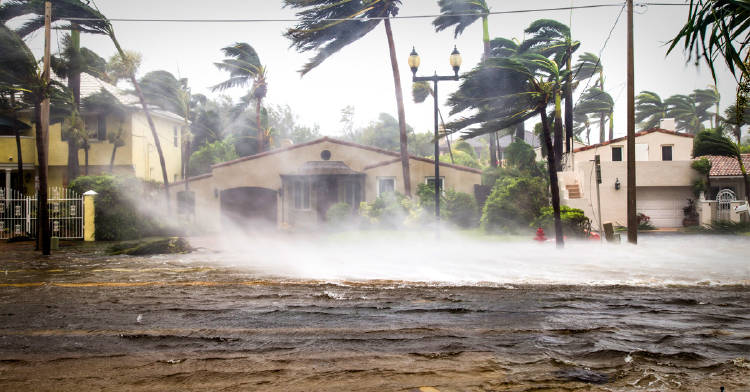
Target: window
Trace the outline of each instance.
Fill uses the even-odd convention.
[[[97,139],[101,141],[107,140],[107,136],[106,117],[105,115],[99,115],[97,118]]]
[[[293,182],[293,189],[294,209],[310,209],[310,183],[306,181],[298,180]]]
[[[382,195],[389,192],[391,193],[395,192],[395,177],[378,177],[377,192],[378,196]]]
[[[434,189],[435,183],[434,176],[432,177],[426,177],[425,180],[425,184],[429,185],[430,186]],[[445,178],[441,176],[440,179],[439,187],[441,192],[444,192],[445,188],[444,186],[445,184]]]
[[[662,147],[661,145],[662,151],[662,161],[672,161],[673,159],[672,154],[672,150],[673,146],[669,145],[663,145]]]
[[[622,147],[620,146],[615,146],[617,147],[612,147],[612,161],[621,161],[623,160],[622,153]]]
[[[174,147],[178,147],[179,146],[178,127],[176,126],[174,126],[173,131],[173,141]]]
[[[345,183],[345,198],[344,202],[357,209],[361,201],[361,186],[359,181],[351,181]]]

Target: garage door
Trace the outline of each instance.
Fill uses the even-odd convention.
[[[637,212],[642,213],[650,217],[653,225],[660,228],[681,227],[684,216],[683,207],[687,206],[687,198],[694,198],[690,187],[639,187],[637,190]]]

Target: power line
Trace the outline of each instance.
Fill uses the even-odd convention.
[[[298,22],[300,19],[292,18],[254,19],[203,19],[199,18],[193,19],[144,18],[64,18],[70,21],[90,21],[107,20],[111,22],[153,22],[176,23],[252,23],[275,22]],[[575,10],[603,8],[620,7],[622,3],[610,3],[608,4],[599,4],[576,6],[524,9],[500,11],[490,11],[485,15],[501,15],[527,13]],[[452,16],[456,17],[471,16],[475,16],[477,14],[461,13],[459,14],[436,14],[410,15],[386,17],[339,18],[329,18],[319,19],[322,21],[349,21],[354,20],[359,21],[380,20],[389,19],[393,20],[400,19],[414,19],[435,18],[441,16]],[[688,6],[684,3],[647,3],[646,2],[636,4],[641,7],[650,6]]]

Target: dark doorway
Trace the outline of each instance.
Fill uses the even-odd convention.
[[[338,182],[335,177],[323,177],[316,183],[317,187],[317,203],[316,207],[319,219],[322,221],[326,221],[326,214],[329,208],[334,204],[338,202]]]
[[[266,225],[275,227],[277,219],[277,191],[265,188],[251,187],[242,187],[238,188],[232,188],[222,191],[220,197],[220,202],[222,217],[241,227],[250,229]]]

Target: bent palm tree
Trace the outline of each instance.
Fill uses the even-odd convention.
[[[677,129],[692,134],[696,134],[704,129],[701,119],[700,113],[693,97],[685,95],[674,95],[664,100],[664,103],[667,104],[667,115],[670,117],[674,117],[676,121]]]
[[[548,172],[550,181],[552,204],[554,213],[557,247],[563,247],[563,234],[560,216],[560,202],[559,187],[555,162],[555,152],[553,148],[546,108],[560,95],[567,71],[560,71],[556,62],[536,53],[525,53],[505,57],[488,59],[466,75],[457,92],[450,97],[449,102],[453,108],[451,113],[455,114],[470,110],[483,109],[448,124],[448,128],[455,132],[479,124],[479,127],[464,131],[466,136],[471,137],[488,133],[495,129],[503,129],[528,119],[538,114],[541,120],[542,136],[547,153]]]
[[[691,95],[696,105],[696,109],[699,114],[700,122],[710,121],[713,128],[717,128],[720,123],[720,112],[719,108],[720,98],[720,94],[715,86],[711,86],[710,88],[704,89],[695,89]],[[715,112],[711,114],[708,110],[713,107],[715,108]]]
[[[606,113],[607,117],[609,120],[609,130],[610,134],[613,133],[613,113],[614,101],[608,92],[603,91],[596,87],[591,87],[583,93],[577,106],[576,110],[586,114],[591,115]],[[604,129],[600,127],[600,140],[604,140],[605,136]]]
[[[737,112],[737,105],[731,105],[725,109],[725,112],[723,122],[728,125],[732,126],[732,131],[737,141],[737,143],[741,143],[741,128],[745,125],[750,124],[750,108],[745,107],[743,112]]]
[[[574,74],[574,79],[577,81],[588,79],[598,76],[598,80],[595,82],[594,87],[598,86],[599,90],[604,91],[604,81],[603,66],[599,57],[593,53],[587,52],[580,56],[576,64]],[[603,143],[606,139],[605,126],[605,121],[610,112],[604,111],[599,113],[600,139],[599,143]],[[614,137],[612,128],[609,135],[610,140]]]
[[[316,50],[316,55],[299,71],[303,75],[319,65],[326,59],[346,46],[358,40],[373,30],[382,21],[384,25],[392,69],[397,107],[400,138],[400,152],[405,194],[411,197],[411,186],[405,115],[402,89],[390,18],[397,15],[402,0],[366,0],[362,1],[344,0],[284,0],[284,6],[301,10],[296,14],[300,19],[296,26],[288,30],[284,35],[292,41],[291,46],[302,52]]]
[[[667,114],[668,106],[666,102],[662,101],[661,97],[657,93],[650,91],[641,91],[635,98],[635,121],[640,124],[641,129],[644,130],[658,127],[660,124],[660,120],[666,118]]]
[[[454,38],[458,38],[466,28],[478,20],[482,19],[483,55],[483,59],[491,57],[491,45],[488,20],[490,9],[486,0],[437,0],[440,7],[440,16],[436,17],[432,23],[438,33],[439,32],[454,26]],[[497,135],[494,131],[493,133],[488,134],[489,142],[490,166],[496,167],[499,159],[496,143]]]
[[[246,43],[234,43],[236,44],[221,49],[228,58],[219,63],[215,63],[216,67],[230,73],[229,79],[212,87],[212,91],[220,91],[234,87],[244,87],[251,83],[251,90],[241,99],[238,111],[244,111],[249,104],[251,99],[256,100],[256,118],[258,153],[264,152],[266,143],[265,132],[261,120],[261,104],[267,93],[266,69],[261,63],[258,54],[252,46]]]

